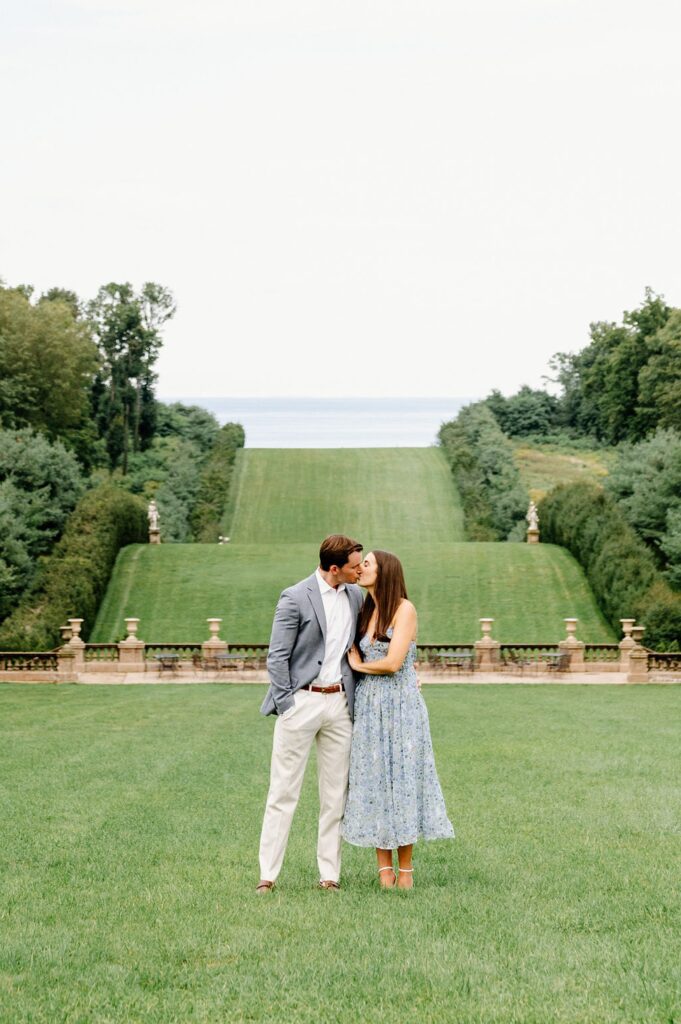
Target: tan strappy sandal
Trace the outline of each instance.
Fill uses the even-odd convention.
[[[396,884],[396,877],[394,869],[392,866],[387,866],[378,869],[379,877],[383,871],[384,872],[389,871],[393,873],[393,877],[392,882],[386,884],[379,878],[381,888],[386,889],[390,889],[395,888]]]
[[[402,875],[402,874],[412,876],[414,871],[413,867],[408,869],[404,868],[399,868],[399,874]],[[396,886],[404,891],[411,891],[413,888],[413,878],[412,880],[412,884],[408,886]]]

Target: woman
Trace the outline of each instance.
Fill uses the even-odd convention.
[[[393,554],[376,549],[364,558],[358,582],[368,591],[358,619],[357,644],[348,655],[351,667],[361,675],[355,689],[355,709],[348,798],[343,825],[344,839],[355,845],[376,848],[380,885],[385,888],[413,888],[412,847],[418,838],[433,839],[453,837],[435,767],[426,706],[419,692],[415,668],[417,619],[416,610],[407,595],[401,563]],[[399,876],[394,871],[392,850],[397,849]]]

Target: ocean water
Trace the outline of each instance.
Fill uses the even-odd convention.
[[[329,399],[307,398],[195,398],[186,396],[162,399],[199,405],[213,412],[221,424],[231,421],[242,423],[246,433],[246,448],[269,448],[418,447],[434,445],[440,425],[455,417],[460,408],[476,398],[337,398]]]

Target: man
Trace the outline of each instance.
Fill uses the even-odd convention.
[[[340,828],[347,794],[354,694],[354,677],[346,656],[353,642],[363,595],[357,583],[363,545],[343,535],[331,535],[321,543],[319,567],[314,574],[283,592],[276,607],[267,662],[270,686],[260,713],[278,715],[274,731],[270,782],[260,842],[260,882],[255,891],[262,895],[271,891],[280,872],[311,746],[316,740],[320,801],[317,855],[321,889],[339,889],[341,850]]]

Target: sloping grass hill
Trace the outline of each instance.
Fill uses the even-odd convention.
[[[376,546],[394,550],[403,559],[410,595],[419,609],[421,642],[470,642],[479,636],[479,616],[495,617],[494,637],[503,641],[554,642],[563,637],[563,617],[576,615],[580,620],[578,635],[588,642],[610,641],[613,635],[599,611],[579,566],[563,548],[546,545],[464,543],[460,503],[444,458],[437,448],[410,449],[274,450],[247,449],[239,453],[231,522],[223,524],[231,538],[227,545],[134,545],[122,551],[91,639],[108,643],[122,636],[125,615],[140,617],[140,637],[153,642],[190,642],[207,637],[206,617],[223,617],[222,635],[231,642],[267,642],[274,608],[281,589],[314,571],[320,539],[330,532],[345,532],[360,539],[367,551]]]
[[[526,440],[514,444],[514,460],[520,473],[522,480],[533,499],[538,502],[550,490],[559,484],[588,480],[601,484],[617,455],[611,450],[600,448],[596,449],[578,444],[560,444],[542,443]]]
[[[298,543],[309,540],[317,547],[324,536],[334,532],[345,533],[367,544],[393,550],[409,542],[439,543],[464,540],[463,515],[458,495],[447,465],[438,448],[406,449],[326,449],[247,450],[240,452],[239,473],[231,531],[232,543]]]

